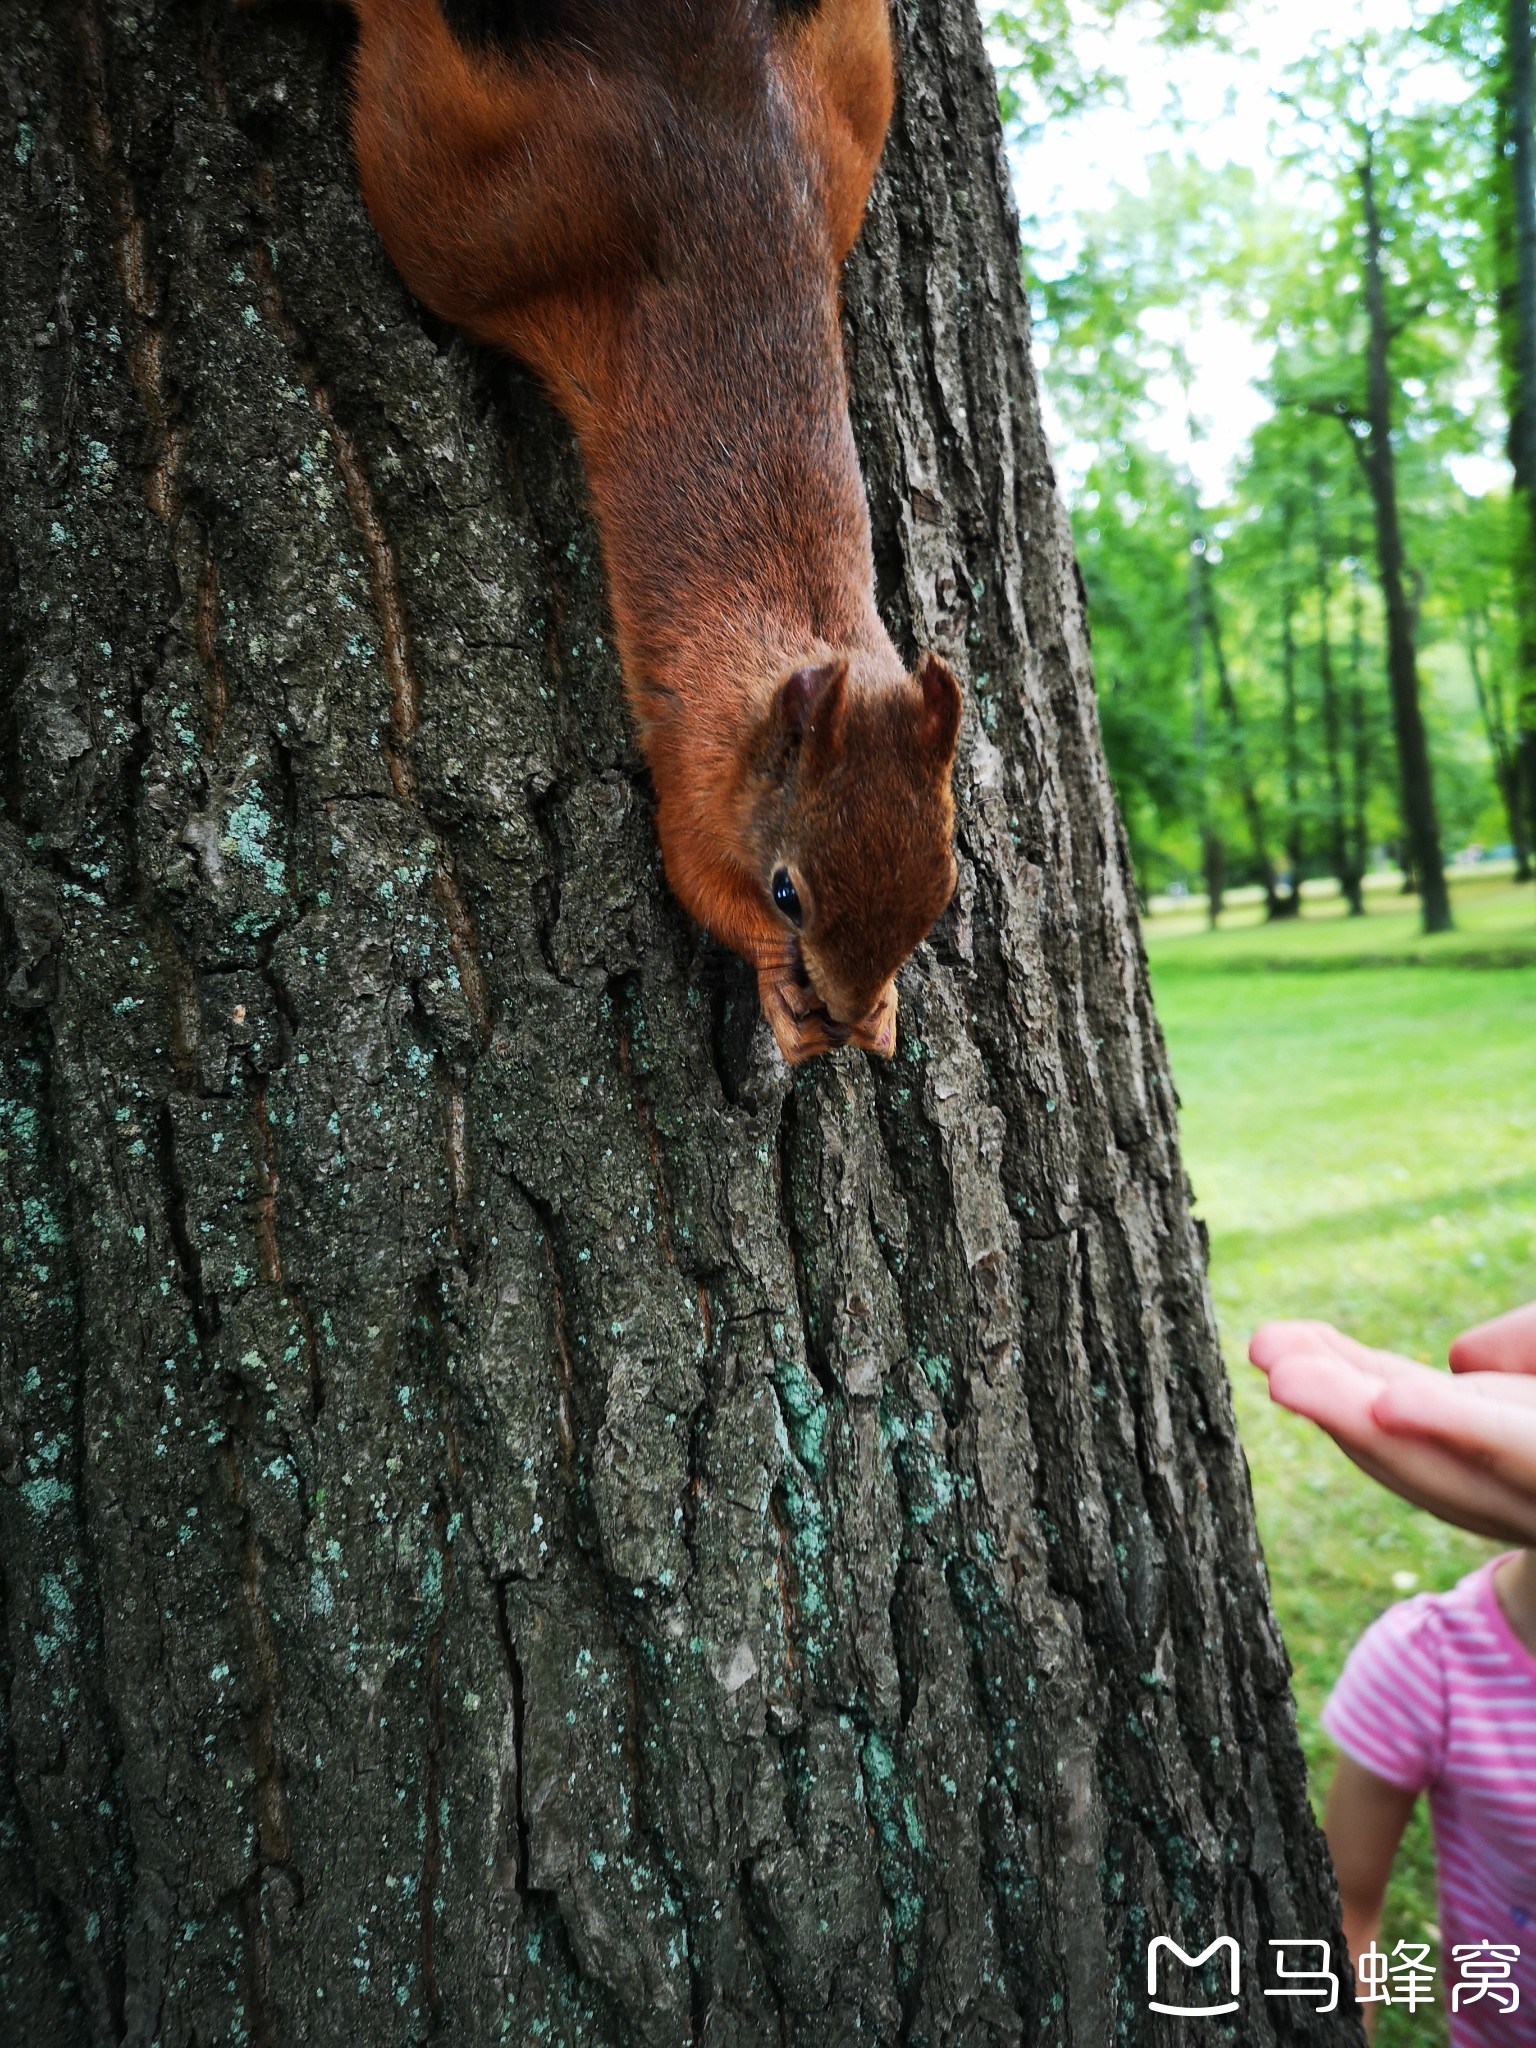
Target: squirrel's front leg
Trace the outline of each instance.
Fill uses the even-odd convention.
[[[712,933],[747,959],[756,968],[761,1009],[786,1060],[793,1066],[848,1045],[888,1059],[895,1054],[897,1001],[894,979],[886,984],[869,1013],[853,1022],[834,1017],[810,976],[798,937],[789,934],[778,920],[762,912],[754,901],[744,899],[735,917],[722,920],[719,911],[705,921]]]
[[[797,954],[758,968],[759,1001],[785,1059],[792,1065],[848,1045],[888,1059],[895,1055],[897,999],[894,983],[888,984],[873,1012],[854,1026],[838,1023],[822,1005]]]
[[[793,1066],[850,1043],[849,1029],[835,1022],[822,1006],[796,951],[757,966],[759,1002],[785,1060]]]

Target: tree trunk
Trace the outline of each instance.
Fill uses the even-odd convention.
[[[1353,915],[1362,911],[1361,877],[1351,861],[1342,762],[1342,724],[1329,621],[1331,575],[1322,505],[1320,480],[1314,472],[1314,525],[1316,549],[1316,585],[1319,621],[1318,652],[1329,798],[1329,844],[1331,864],[1342,894]]]
[[[991,74],[970,0],[927,0],[905,37],[903,97],[870,223],[846,281],[847,335],[886,614],[909,649],[937,642],[967,669],[956,906],[904,975],[898,1059],[840,1055],[790,1076],[757,1015],[750,976],[691,931],[663,888],[570,440],[524,376],[427,323],[388,269],[358,201],[344,139],[346,25],[318,8],[230,15],[224,0],[8,0],[3,19],[5,668],[0,1504],[5,1622],[0,1710],[0,2016],[32,2048],[104,2044],[931,2044],[1338,2040],[1354,2024],[1263,1993],[1272,1937],[1339,1937],[1267,1594],[1096,726],[1077,577],[1040,430]],[[1148,2013],[1146,1943],[1165,1931],[1193,1952],[1230,1929],[1248,1961],[1233,2033]]]
[[[1505,61],[1501,69],[1495,130],[1498,154],[1493,194],[1493,241],[1498,280],[1499,350],[1509,424],[1508,442],[1517,512],[1511,554],[1519,675],[1514,799],[1520,827],[1512,833],[1518,849],[1536,835],[1536,403],[1527,402],[1527,394],[1536,394],[1536,151],[1533,147],[1533,115],[1536,99],[1529,0],[1506,0]],[[1519,860],[1518,879],[1529,880],[1532,870],[1528,857]]]
[[[1208,929],[1217,930],[1223,906],[1225,850],[1213,818],[1210,764],[1209,728],[1204,681],[1204,653],[1205,629],[1201,579],[1202,542],[1197,532],[1195,491],[1192,481],[1188,488],[1189,535],[1188,604],[1193,747],[1197,785],[1197,812],[1202,874],[1205,883]]]
[[[1296,681],[1296,651],[1294,627],[1295,600],[1291,577],[1292,508],[1288,504],[1285,513],[1285,570],[1281,594],[1282,618],[1282,711],[1287,815],[1285,846],[1290,869],[1290,883],[1287,895],[1279,900],[1279,910],[1286,916],[1299,916],[1303,910],[1301,889],[1305,849],[1301,791],[1300,743]]]
[[[1409,851],[1407,866],[1420,893],[1423,929],[1430,934],[1454,927],[1445,877],[1428,748],[1423,722],[1411,610],[1404,584],[1404,559],[1397,501],[1393,445],[1388,330],[1382,256],[1382,233],[1376,192],[1374,148],[1369,141],[1360,168],[1364,229],[1364,265],[1367,318],[1368,437],[1364,457],[1375,519],[1378,568],[1386,618],[1388,671],[1399,761],[1404,829]]]
[[[1370,862],[1368,819],[1371,771],[1370,729],[1367,718],[1364,681],[1362,572],[1359,543],[1352,542],[1350,575],[1351,597],[1350,677],[1349,701],[1351,756],[1350,823],[1351,865],[1362,881],[1358,901],[1350,900],[1350,915],[1365,915],[1363,884]]]
[[[1255,862],[1262,876],[1268,921],[1281,915],[1273,864],[1269,854],[1265,821],[1249,761],[1244,723],[1227,665],[1209,561],[1203,550],[1198,557],[1202,611],[1217,677],[1217,700],[1226,723],[1229,748]]]
[[[1529,850],[1525,832],[1516,735],[1511,732],[1503,690],[1492,662],[1485,673],[1482,656],[1480,621],[1470,608],[1463,613],[1463,635],[1466,654],[1514,854],[1517,881],[1530,879]]]

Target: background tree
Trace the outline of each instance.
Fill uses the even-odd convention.
[[[1438,572],[1431,601],[1436,625],[1447,641],[1459,633],[1498,788],[1505,829],[1515,855],[1517,880],[1530,879],[1531,863],[1520,754],[1519,705],[1524,663],[1524,624],[1517,581],[1508,575],[1506,565],[1517,555],[1521,540],[1510,528],[1524,525],[1524,508],[1514,496],[1455,503],[1437,524]]]
[[[526,379],[422,319],[385,263],[358,202],[344,140],[344,25],[314,8],[232,17],[223,0],[6,0],[4,7],[4,608],[0,1436],[0,2015],[28,2043],[369,2042],[1175,2042],[1189,2031],[1146,2011],[1145,1942],[1233,1930],[1256,1965],[1272,1936],[1337,1932],[1249,1509],[1097,729],[1076,576],[1038,420],[992,82],[970,0],[902,9],[904,88],[884,178],[847,284],[847,337],[884,602],[899,638],[944,646],[967,670],[957,904],[903,979],[899,1059],[778,1065],[744,974],[690,931],[663,888],[570,443]],[[1244,2042],[1340,2038],[1247,1973]]]
[[[1525,517],[1513,528],[1511,559],[1519,595],[1521,626],[1521,681],[1512,783],[1508,763],[1500,761],[1501,786],[1513,792],[1512,836],[1521,847],[1536,833],[1536,135],[1536,76],[1529,0],[1504,0],[1502,48],[1495,41],[1494,92],[1496,150],[1489,194],[1498,269],[1499,331],[1515,496]]]
[[[1415,342],[1420,355],[1443,355],[1457,302],[1459,238],[1469,230],[1450,192],[1467,181],[1446,177],[1448,144],[1433,116],[1395,117],[1401,94],[1401,49],[1369,38],[1337,55],[1320,54],[1305,67],[1295,100],[1334,153],[1340,206],[1328,300],[1277,365],[1276,378],[1294,401],[1339,418],[1355,442],[1369,491],[1386,634],[1387,671],[1401,784],[1404,832],[1427,933],[1451,928],[1433,773],[1421,701],[1414,574],[1407,559],[1398,475],[1402,398],[1429,381],[1404,353]]]
[[[1485,455],[1498,438],[1496,238],[1489,205],[1494,75],[1469,30],[1455,43],[1441,21],[1429,39],[1404,38],[1307,64],[1277,104],[1277,144],[1290,169],[1260,195],[1250,170],[1215,171],[1196,155],[1149,159],[1145,186],[1056,228],[1064,243],[1033,250],[1051,404],[1059,420],[1106,698],[1105,733],[1144,889],[1199,880],[1214,844],[1233,849],[1235,881],[1264,885],[1268,863],[1253,859],[1253,818],[1294,879],[1266,891],[1273,910],[1298,909],[1302,876],[1334,875],[1348,904],[1364,906],[1365,872],[1383,846],[1403,846],[1409,785],[1429,794],[1443,835],[1458,846],[1518,840],[1503,818],[1500,775],[1455,603],[1452,524],[1475,512],[1461,477],[1487,491]],[[1379,144],[1390,187],[1380,222],[1393,494],[1402,570],[1396,579],[1400,683],[1404,641],[1412,654],[1424,775],[1402,777],[1388,683],[1388,606],[1360,588],[1356,567],[1377,524],[1369,474],[1369,336],[1359,142],[1365,119],[1388,118]],[[1171,689],[1169,621],[1187,577],[1188,463],[1202,468],[1197,523],[1210,538],[1228,676],[1244,739],[1235,754],[1216,706],[1201,776],[1190,689]],[[1220,485],[1199,457],[1206,429],[1197,416],[1179,433],[1205,362],[1230,336],[1270,356],[1261,394],[1271,409]],[[1504,542],[1489,593],[1501,614],[1519,586]],[[1496,487],[1487,498],[1488,537],[1511,534]],[[1161,778],[1160,804],[1147,801],[1152,762]],[[1437,55],[1448,48],[1466,83]]]
[[[1207,772],[1194,696],[1201,679],[1191,666],[1191,561],[1182,487],[1165,462],[1138,447],[1107,447],[1083,494],[1078,525],[1080,558],[1093,591],[1093,633],[1103,741],[1138,875],[1149,892],[1186,870],[1204,874],[1210,865],[1198,837]],[[1203,664],[1203,627],[1194,616],[1195,644]]]
[[[1331,874],[1353,915],[1362,912],[1364,867],[1348,828],[1352,802],[1364,807],[1376,793],[1368,771],[1359,794],[1352,790],[1354,764],[1348,741],[1351,678],[1345,673],[1347,632],[1342,596],[1350,521],[1369,514],[1358,464],[1334,425],[1301,406],[1283,405],[1259,427],[1237,480],[1227,545],[1228,581],[1239,595],[1257,670],[1252,689],[1257,718],[1273,717],[1274,673],[1278,670],[1288,856],[1296,881],[1306,872]]]
[[[1193,276],[1212,276],[1230,264],[1245,215],[1197,166],[1155,162],[1148,195],[1123,195],[1088,231],[1070,263],[1040,286],[1053,392],[1067,432],[1092,453],[1079,503],[1079,532],[1103,674],[1116,701],[1104,711],[1107,754],[1142,867],[1190,866],[1203,879],[1212,920],[1219,914],[1226,875],[1260,883],[1271,916],[1281,909],[1271,857],[1261,768],[1238,689],[1222,616],[1229,592],[1215,571],[1223,552],[1194,483],[1147,443],[1149,431],[1171,403],[1190,411],[1192,371],[1184,352],[1160,333],[1159,319],[1183,300]],[[1157,819],[1158,844],[1148,846],[1141,820]]]
[[[1519,679],[1515,741],[1517,818],[1511,820],[1511,836],[1522,845],[1536,828],[1536,500],[1531,493],[1536,467],[1536,410],[1526,400],[1536,386],[1536,178],[1532,134],[1533,94],[1532,27],[1528,0],[1453,0],[1425,22],[1425,36],[1459,60],[1475,87],[1459,117],[1482,161],[1481,210],[1488,226],[1488,273],[1484,285],[1496,315],[1499,375],[1506,416],[1506,441],[1517,517],[1506,523],[1507,567],[1517,614]]]
[[[1254,866],[1260,878],[1267,918],[1281,914],[1275,876],[1268,845],[1268,827],[1257,789],[1243,715],[1236,695],[1226,652],[1212,566],[1212,550],[1206,534],[1197,531],[1191,546],[1195,616],[1198,627],[1202,628],[1214,667],[1216,703],[1221,714],[1224,745],[1230,779],[1234,783],[1248,831]]]

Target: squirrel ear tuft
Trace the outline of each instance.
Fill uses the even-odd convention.
[[[930,652],[924,656],[918,667],[917,681],[924,702],[920,734],[922,747],[948,765],[953,758],[962,712],[962,697],[959,684],[951,668],[942,658]]]
[[[834,744],[840,739],[846,692],[847,661],[836,661],[794,670],[780,687],[778,702],[779,721],[788,737],[796,743],[812,737],[826,744]]]

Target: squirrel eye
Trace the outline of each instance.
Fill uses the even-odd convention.
[[[774,901],[779,910],[798,928],[802,923],[803,913],[798,895],[787,869],[782,866],[775,870],[772,879],[772,892]]]

